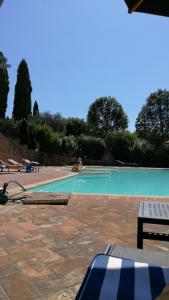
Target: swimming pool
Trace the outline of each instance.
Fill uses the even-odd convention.
[[[127,168],[112,168],[109,173],[97,174],[82,174],[65,179],[53,182],[53,183],[37,186],[29,191],[44,192],[71,192],[87,194],[110,194],[117,195],[156,196],[169,196],[169,169],[149,169]]]

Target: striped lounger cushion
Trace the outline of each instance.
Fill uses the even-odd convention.
[[[130,260],[112,257],[104,254],[100,254],[95,257],[90,266],[77,296],[75,300],[154,300],[162,291],[165,285],[169,283],[169,268],[161,267],[144,263],[137,262]]]

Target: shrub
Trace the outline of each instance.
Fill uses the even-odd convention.
[[[31,116],[29,118],[30,123],[32,124],[42,125],[46,125],[50,126],[53,130],[55,132],[60,134],[61,135],[65,135],[66,130],[65,119],[58,113],[53,115],[48,112],[43,112],[45,113],[40,113],[39,115]]]
[[[4,118],[6,119],[1,119],[0,122],[0,132],[2,132],[5,136],[10,137],[15,137],[15,138],[19,137],[19,133],[18,122],[16,122],[12,119],[8,118]]]
[[[62,140],[58,135],[58,134],[55,133],[53,136],[53,137],[51,145],[52,152],[59,155],[61,154]]]
[[[103,139],[90,136],[81,136],[78,141],[78,146],[79,156],[84,157],[91,159],[101,159],[103,156],[106,148],[105,143]]]
[[[150,163],[154,162],[154,155],[155,147],[147,141],[142,139],[136,138],[133,144],[130,149],[130,154],[131,160],[136,162],[143,163],[147,163],[152,164]]]
[[[40,125],[32,124],[32,129],[35,136],[39,144],[40,148],[41,151],[45,151],[49,153],[56,153],[60,152],[60,141],[59,143],[60,138],[58,134],[54,132],[53,131],[51,127],[47,125]]]
[[[158,165],[162,167],[169,167],[169,146],[167,145],[161,144],[154,152],[155,160],[157,164]]]
[[[77,152],[77,144],[76,140],[74,136],[65,136],[62,140],[61,151],[62,153],[61,154],[65,156],[76,156]]]
[[[136,138],[135,134],[133,134],[127,131],[118,131],[114,132],[109,132],[107,135],[105,140],[107,147],[112,154],[112,155],[115,160],[119,160],[126,161],[130,160],[130,148],[134,142],[134,141]]]

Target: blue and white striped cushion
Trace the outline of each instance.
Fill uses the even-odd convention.
[[[88,275],[85,280],[78,298],[78,300],[154,300],[162,291],[165,285],[169,283],[169,268],[161,267],[144,263],[141,263],[130,260],[123,259],[112,257],[105,255],[98,255],[94,260],[89,270]]]

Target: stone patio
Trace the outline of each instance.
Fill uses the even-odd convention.
[[[16,204],[1,206],[0,215],[0,299],[7,300],[25,300],[40,299],[38,300],[74,299],[81,282],[91,259],[95,254],[103,251],[106,244],[111,243],[136,247],[136,228],[138,208],[140,198],[128,197],[122,197],[86,195],[82,195],[72,194],[68,206],[35,205],[25,206],[20,204]],[[17,180],[25,185],[56,178],[67,174],[66,172],[62,172],[57,168],[42,169],[39,173],[31,174],[22,174],[16,173],[5,175],[0,175],[0,186],[4,181]],[[144,244],[146,249],[151,249],[163,251],[168,251],[169,247],[168,243],[153,241],[146,241]],[[160,230],[169,230],[164,227]]]

